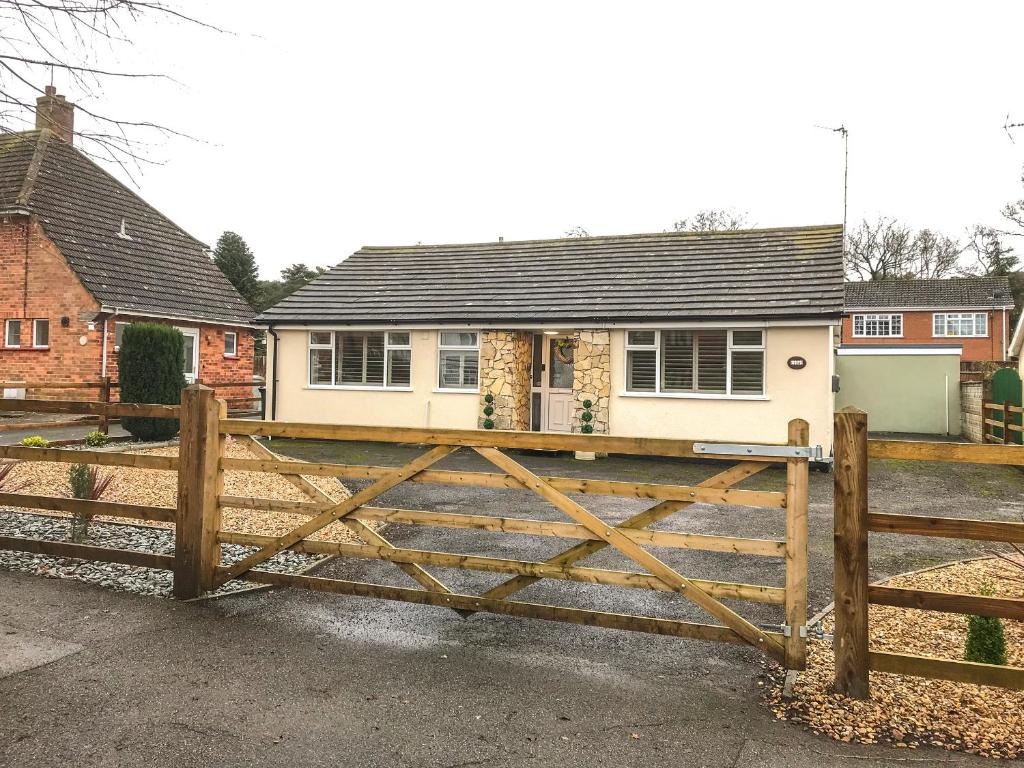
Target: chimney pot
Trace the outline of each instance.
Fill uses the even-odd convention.
[[[55,86],[49,85],[44,88],[44,95],[37,98],[36,107],[36,129],[50,129],[59,138],[69,144],[73,144],[74,126],[74,105],[68,102],[64,96],[58,94]]]

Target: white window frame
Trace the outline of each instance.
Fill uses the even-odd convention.
[[[46,318],[36,318],[32,320],[32,349],[49,349],[49,320]],[[38,336],[39,338],[38,327],[38,323],[46,323],[47,329],[47,340],[45,344],[38,343]]]
[[[234,358],[238,357],[238,332],[225,331],[224,336],[224,357],[229,358]],[[230,337],[233,341],[231,352],[228,349],[228,340]]]
[[[630,332],[652,332],[650,328],[624,330],[625,350],[623,357],[623,386],[622,395],[629,397],[655,397],[689,399],[769,400],[766,384],[767,361],[766,354],[767,328],[707,328],[687,329],[696,333],[714,330],[727,332],[726,363],[726,394],[714,393],[663,391],[662,386],[661,345],[661,330],[654,330],[654,345],[645,345],[630,343]],[[761,351],[764,356],[764,362],[762,366],[762,394],[733,394],[732,369],[733,350],[740,351]],[[629,372],[629,351],[655,351],[655,391],[628,390]],[[752,331],[758,329],[761,333],[761,345],[743,345],[734,343],[734,332],[739,331]],[[695,355],[694,359],[695,379],[700,376]]]
[[[4,325],[4,348],[13,349],[21,348],[21,325],[22,321],[19,319],[6,319]],[[16,345],[9,343],[10,337],[10,332],[11,324],[18,324],[18,337]]]
[[[119,352],[120,348],[120,344],[117,341],[117,336],[118,328],[127,328],[133,324],[131,322],[119,321],[115,321],[114,342],[114,346],[113,348],[115,352]]]
[[[384,372],[382,384],[336,384],[338,375],[336,363],[336,334],[348,332],[348,329],[315,329],[307,332],[307,347],[306,360],[307,368],[306,389],[318,389],[372,391],[412,391],[412,332],[404,330],[359,330],[350,332],[365,334],[384,334]],[[331,349],[332,384],[312,384],[311,351],[316,349]],[[391,354],[392,350],[408,350],[410,354],[410,385],[387,385],[390,378]],[[313,344],[311,336],[315,333],[330,333],[330,344]],[[399,344],[391,341],[392,334],[407,334],[409,343]]]
[[[439,393],[468,394],[478,394],[480,383],[480,339],[481,335],[478,330],[461,329],[457,330],[438,330],[437,335],[438,348],[437,357],[437,371],[435,392]],[[476,388],[460,387],[445,387],[442,381],[442,367],[441,362],[442,352],[448,350],[465,352],[471,350],[475,350],[477,354],[477,384]],[[444,333],[473,333],[476,340],[473,345],[459,345],[443,344]],[[462,377],[462,371],[460,371],[460,380]]]
[[[851,320],[852,333],[854,338],[903,338],[904,325],[902,313],[854,313]],[[868,322],[878,323],[885,320],[889,325],[890,333],[867,333],[867,326]],[[891,332],[894,321],[899,323],[900,333]],[[861,329],[858,333],[858,321],[861,321]]]
[[[932,314],[932,332],[933,338],[987,338],[989,334],[988,312],[937,312]],[[948,333],[948,323],[950,318],[955,318],[959,321],[967,317],[972,317],[975,332],[971,334],[964,334],[960,333],[952,334]],[[936,323],[941,316],[943,327],[947,332],[940,334],[936,333]],[[984,333],[978,333],[977,331],[979,317],[984,325]]]

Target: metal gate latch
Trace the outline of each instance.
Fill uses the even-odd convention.
[[[782,628],[782,632],[784,636],[788,638],[792,636],[792,626],[783,623]],[[802,624],[799,628],[799,636],[802,638],[808,638],[807,626]]]

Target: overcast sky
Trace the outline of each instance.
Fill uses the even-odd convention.
[[[91,105],[128,118],[163,122],[203,140],[175,139],[151,150],[165,165],[145,169],[139,181],[143,196],[199,238],[212,244],[225,228],[240,232],[256,253],[264,278],[293,262],[333,265],[360,246],[557,237],[577,225],[596,235],[659,231],[702,208],[731,206],[763,227],[842,222],[843,155],[840,136],[815,126],[850,128],[849,221],[885,214],[958,236],[974,222],[997,223],[1000,206],[1023,195],[1024,128],[1012,143],[1003,128],[1007,116],[1024,123],[1020,36],[1024,23],[1024,3],[861,2],[857,3],[431,2],[179,2],[177,6],[234,32],[227,35],[165,22],[136,28],[134,52],[115,54],[118,64],[168,72],[182,84],[136,81],[111,85]]]

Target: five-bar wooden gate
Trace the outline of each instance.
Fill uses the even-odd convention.
[[[266,422],[224,418],[223,404],[202,387],[190,387],[182,400],[181,495],[179,503],[176,591],[180,597],[195,597],[232,579],[447,607],[464,614],[484,612],[751,645],[791,669],[803,669],[806,662],[808,429],[804,420],[791,421],[788,445],[721,446],[690,441],[505,431],[395,428]],[[507,453],[506,449],[538,449],[716,459],[733,465],[695,486],[538,476]],[[406,481],[525,490],[539,495],[567,518],[566,522],[370,506],[381,494]],[[542,562],[398,548],[366,524],[372,520],[564,538],[575,542],[561,553]],[[672,592],[701,608],[717,621],[710,624],[542,604],[511,599],[514,594],[543,578]],[[224,440],[227,435],[365,441],[429,445],[423,453],[401,467],[296,463],[275,458],[237,459],[224,457]],[[776,541],[662,531],[648,528],[695,503],[727,504],[778,510],[785,519],[785,537]],[[784,588],[690,578],[654,555],[650,547],[685,548],[781,558],[786,566]],[[373,482],[347,499],[301,502],[223,495],[224,470],[280,473],[296,480],[300,475],[368,479]],[[420,585],[419,589],[261,570],[259,566],[279,552],[290,550],[393,562]],[[223,506],[305,513],[310,518],[285,535],[274,537],[222,531],[219,512]],[[603,520],[567,494],[598,494],[650,499],[653,505],[615,526]],[[509,574],[510,579],[478,595],[454,592],[426,569],[428,565]],[[724,599],[770,603],[784,606],[784,631],[766,631],[725,604]],[[780,462],[787,467],[786,492],[736,489],[736,484]],[[475,451],[499,472],[442,471],[434,465],[462,448]],[[581,560],[609,546],[638,566],[637,570],[623,571],[580,565]],[[364,541],[360,544],[314,540],[309,536],[338,521]],[[257,547],[247,558],[227,567],[221,565],[219,547],[222,542]]]

